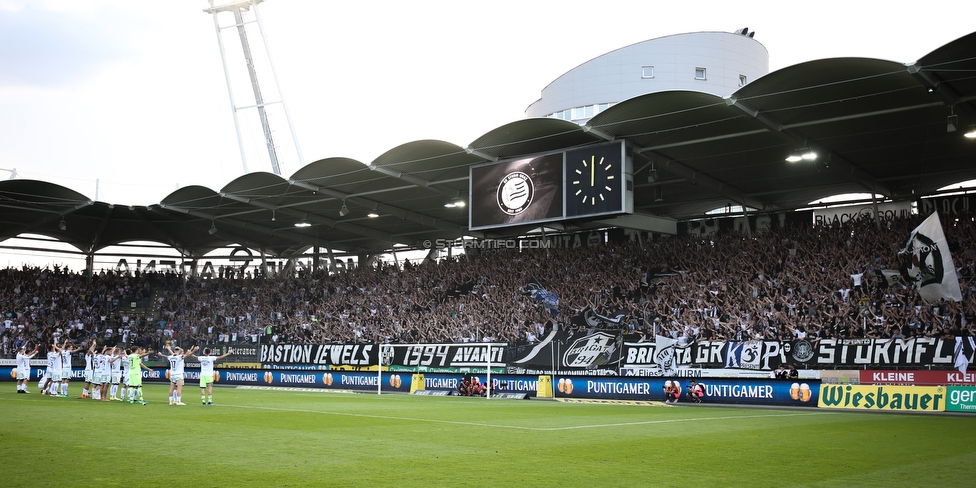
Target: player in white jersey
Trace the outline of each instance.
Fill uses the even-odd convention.
[[[31,352],[27,352],[27,347],[28,342],[21,346],[16,355],[16,365],[17,394],[28,394],[27,386],[30,378],[30,361],[38,352],[37,345]]]
[[[113,352],[114,361],[111,362],[110,367],[110,379],[111,381],[110,400],[119,400],[117,395],[121,378],[121,361],[123,353],[120,349]]]
[[[108,381],[108,365],[105,353],[108,347],[104,345],[101,351],[96,351],[93,356],[93,370],[92,393],[92,398],[96,400],[101,400],[102,396],[102,383]]]
[[[85,354],[85,362],[84,379],[86,383],[82,394],[82,398],[86,398],[93,397],[92,384],[94,380],[94,363],[95,349],[97,344],[95,340],[92,340],[91,344]]]
[[[129,379],[130,362],[129,357],[130,352],[127,348],[126,350],[119,351],[120,358],[119,361],[121,368],[121,393],[117,397],[117,401],[125,401],[127,398]]]
[[[103,351],[95,356],[95,382],[97,386],[96,391],[97,399],[104,401],[109,401],[108,396],[108,388],[111,378],[111,364],[119,359],[115,355],[115,347],[108,349],[103,347]]]
[[[190,356],[197,350],[197,346],[193,346],[189,351],[184,352],[182,348],[178,347],[173,351],[168,344],[166,348],[170,353],[167,357],[170,363],[170,369],[169,373],[170,381],[170,394],[169,405],[186,405],[181,400],[183,386],[184,384],[184,366],[186,357]]]
[[[44,395],[49,394],[49,389],[53,385],[60,383],[61,379],[61,349],[53,341],[49,346],[47,354],[47,366],[40,386],[41,394]]]
[[[204,406],[213,406],[212,388],[214,373],[214,367],[216,362],[225,358],[233,354],[233,350],[228,348],[228,352],[220,356],[210,356],[210,348],[203,348],[204,356],[195,356],[200,362],[200,377],[201,401]]]
[[[62,360],[62,369],[60,391],[60,396],[66,398],[68,397],[68,389],[73,370],[72,369],[72,362],[71,358],[73,353],[81,350],[81,346],[70,347],[66,341],[61,352]]]

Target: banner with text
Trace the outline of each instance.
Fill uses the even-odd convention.
[[[661,335],[652,341],[641,341],[639,336],[605,330],[577,333],[562,330],[550,332],[539,343],[509,347],[476,344],[389,346],[373,344],[265,344],[260,346],[260,361],[265,369],[285,369],[375,371],[381,353],[383,367],[389,370],[431,372],[478,372],[483,370],[489,359],[495,373],[503,366],[508,374],[553,374],[600,376],[690,377],[702,375],[685,372],[690,369],[725,370],[756,373],[732,375],[758,377],[782,365],[794,364],[801,370],[832,369],[842,367],[853,369],[909,369],[935,366],[949,368],[954,364],[955,339],[920,338],[902,339],[836,339],[785,341],[703,341],[685,344]],[[938,384],[969,384],[971,374],[961,374],[938,380]]]
[[[916,367],[953,365],[954,339],[919,338],[905,339],[824,339],[816,342],[803,340],[789,342],[771,341],[721,342],[705,341],[682,345],[672,339],[659,336],[655,342],[624,342],[620,365],[624,371],[638,370],[643,376],[677,376],[681,370],[693,367],[770,371],[782,364],[794,364],[805,369],[819,369],[846,366],[861,368],[868,366]]]
[[[946,388],[940,387],[841,385],[821,384],[818,407],[826,408],[896,411],[944,411],[946,407]]]
[[[914,385],[921,386],[976,385],[976,373],[969,373],[963,374],[956,370],[860,370],[859,375],[859,381],[861,385],[870,384]]]
[[[301,365],[306,366],[356,366],[365,367],[377,365],[381,352],[384,366],[444,368],[485,367],[489,362],[497,366],[504,364],[505,348],[501,346],[489,346],[485,344],[469,344],[439,345],[416,345],[392,347],[381,344],[265,344],[260,347],[260,363],[281,366]]]

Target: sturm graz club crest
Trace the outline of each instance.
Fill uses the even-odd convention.
[[[392,364],[395,357],[394,347],[381,347],[381,364],[387,366]]]
[[[813,359],[815,352],[813,345],[808,340],[798,340],[792,346],[792,357],[796,362],[805,363]]]
[[[523,172],[518,171],[507,174],[501,181],[498,186],[496,196],[498,206],[504,212],[509,215],[516,215],[526,210],[532,202],[534,195],[534,186],[529,175]]]
[[[920,233],[916,233],[913,238],[907,251],[911,253],[912,267],[917,274],[912,273],[919,287],[931,284],[938,284],[942,283],[944,277],[943,258],[937,243],[932,238]]]

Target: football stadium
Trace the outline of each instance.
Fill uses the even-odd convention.
[[[247,172],[216,190],[197,184],[176,189],[156,204],[141,206],[98,201],[57,183],[19,178],[0,181],[0,252],[26,248],[63,255],[84,265],[27,265],[0,270],[0,404],[4,486],[142,486],[186,483],[219,486],[966,486],[976,459],[976,373],[968,371],[976,350],[976,56],[976,32],[932,49],[914,62],[852,57],[813,60],[770,72],[767,49],[748,28],[729,32],[694,32],[649,39],[585,61],[547,85],[522,119],[494,128],[467,145],[420,139],[390,149],[371,162],[327,156],[284,176],[279,170]],[[261,0],[209,5],[216,26],[233,12],[247,53],[243,27]]]

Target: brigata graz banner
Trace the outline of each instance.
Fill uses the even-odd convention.
[[[378,364],[379,355],[383,353],[383,366],[443,368],[462,367],[484,367],[489,361],[496,366],[504,364],[506,348],[499,346],[489,346],[485,344],[473,344],[437,345],[416,345],[400,347],[372,344],[263,344],[260,349],[260,363],[282,366],[294,365],[337,366],[374,366]]]

